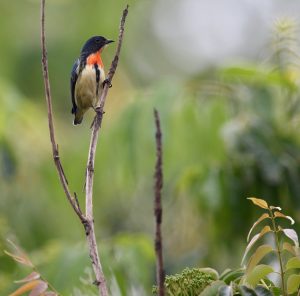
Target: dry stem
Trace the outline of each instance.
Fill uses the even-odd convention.
[[[93,207],[92,197],[93,187],[94,165],[95,156],[99,132],[101,126],[103,115],[103,111],[108,90],[110,83],[106,83],[99,101],[99,105],[96,109],[96,114],[92,132],[88,157],[88,161],[86,179],[86,215],[84,216],[79,206],[78,200],[75,192],[73,197],[69,189],[67,180],[60,160],[58,148],[55,138],[55,131],[53,121],[52,102],[49,77],[46,45],[45,38],[45,0],[41,0],[41,36],[42,58],[42,65],[46,99],[48,112],[48,119],[50,138],[52,145],[52,151],[53,157],[59,176],[60,181],[64,190],[65,194],[73,209],[79,218],[85,229],[87,239],[89,247],[89,251],[92,264],[96,279],[94,283],[95,283],[99,291],[99,295],[106,296],[108,295],[108,291],[105,279],[99,258],[94,228]],[[118,43],[116,53],[111,65],[108,75],[108,81],[111,82],[117,68],[124,32],[124,28],[126,17],[128,13],[128,4],[123,12],[121,20]]]
[[[52,149],[53,159],[57,169],[61,183],[67,198],[73,208],[75,212],[83,223],[86,219],[82,214],[79,205],[76,200],[72,195],[69,189],[68,184],[60,159],[58,147],[55,137],[55,132],[53,120],[52,101],[50,87],[48,67],[47,52],[46,48],[45,35],[45,0],[41,0],[41,36],[42,58],[42,66],[44,82],[45,90],[45,95],[47,104],[48,116],[48,122],[49,128],[50,138],[52,145]]]
[[[156,225],[155,238],[156,267],[156,278],[158,289],[158,296],[164,296],[164,276],[165,278],[164,271],[162,249],[162,236],[161,232],[162,214],[161,192],[163,185],[162,160],[162,135],[160,125],[160,120],[158,111],[154,108],[154,115],[156,127],[156,154],[157,158],[156,162],[154,179],[155,177],[155,187],[154,212]]]
[[[96,282],[103,290],[102,295],[107,295],[107,291],[105,281],[102,270],[99,258],[94,229],[93,208],[93,190],[94,168],[95,158],[98,139],[103,117],[104,111],[104,107],[109,87],[116,70],[118,63],[124,32],[124,28],[126,17],[128,13],[128,4],[123,12],[120,24],[119,33],[118,43],[114,59],[113,60],[107,77],[108,83],[105,83],[98,105],[96,109],[96,114],[93,125],[90,143],[87,165],[86,182],[85,181],[86,187],[86,217],[88,222],[90,226],[90,230],[87,234],[90,252],[90,256],[92,261],[93,268],[96,276]]]

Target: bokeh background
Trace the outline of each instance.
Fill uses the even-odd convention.
[[[246,241],[247,231],[260,213],[245,198],[256,195],[274,205],[279,205],[300,224],[300,116],[299,19],[300,3],[296,0],[209,0],[129,0],[130,8],[120,63],[108,99],[96,157],[94,200],[96,232],[106,277],[113,295],[151,295],[151,288],[155,281],[155,259],[153,245],[154,222],[153,211],[153,178],[155,159],[153,108],[158,108],[161,117],[164,151],[163,228],[165,267],[168,274],[179,272],[185,267],[214,267],[221,273],[226,267],[238,268]],[[30,271],[17,264],[2,251],[9,248],[6,240],[11,239],[23,248],[46,278],[64,295],[93,295],[94,288],[89,285],[92,275],[83,229],[66,200],[56,173],[51,154],[41,69],[40,34],[40,4],[38,0],[0,1],[0,4],[0,212],[0,293],[5,296],[18,287],[12,282]],[[92,35],[101,35],[117,40],[120,15],[126,3],[122,0],[104,1],[54,0],[47,1],[46,26],[49,66],[56,130],[62,162],[72,191],[76,191],[82,206],[84,178],[93,112],[89,112],[82,125],[74,127],[72,121],[69,82],[70,71],[83,43]],[[114,45],[107,48],[102,55],[107,69],[114,54]]]

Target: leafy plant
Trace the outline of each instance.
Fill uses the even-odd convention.
[[[243,269],[226,271],[220,276],[219,280],[223,281],[227,285],[220,285],[216,293],[213,284],[205,289],[201,295],[267,295],[287,295],[297,292],[300,284],[300,275],[296,270],[300,268],[299,245],[298,236],[294,229],[281,227],[278,220],[281,218],[288,220],[292,225],[295,221],[289,216],[285,215],[280,207],[276,206],[270,206],[265,200],[251,197],[250,200],[257,206],[266,211],[255,221],[248,234],[247,240],[248,242],[242,261]],[[273,268],[273,262],[269,260],[268,264],[261,263],[266,257],[270,258],[272,253],[276,255],[279,267],[278,271]],[[280,286],[275,284],[267,277],[272,273],[280,274]],[[269,234],[273,235],[274,241],[267,240],[267,243],[262,243],[254,249],[254,246]],[[254,229],[263,224],[259,232],[252,236]]]
[[[265,212],[254,223],[249,232],[247,240],[248,242],[241,264],[245,264],[245,274],[243,277],[242,282],[254,287],[268,275],[275,272],[280,275],[280,293],[283,295],[291,294],[297,291],[300,284],[300,274],[291,272],[293,270],[300,268],[299,245],[298,236],[294,229],[285,228],[280,225],[278,220],[281,218],[289,220],[291,224],[294,224],[294,220],[289,216],[283,214],[280,207],[275,206],[271,206],[264,200],[252,197],[253,198],[249,198],[255,205],[265,210]],[[269,264],[259,264],[265,257],[271,253],[275,253],[279,264],[279,271],[275,271],[273,267]],[[256,248],[250,257],[248,255],[257,241],[262,239],[268,233],[272,234],[274,238],[274,243],[267,242],[266,244],[262,244]],[[254,229],[263,222],[266,222],[259,232],[250,239]],[[266,284],[269,288],[273,288],[267,284]]]
[[[242,268],[233,270],[227,269],[219,276],[215,270],[210,268],[203,268],[185,269],[182,273],[171,276],[167,276],[165,282],[165,289],[166,295],[191,296],[195,295],[208,296],[216,295],[225,296],[237,295],[248,296],[289,295],[298,291],[300,283],[300,273],[296,270],[300,269],[299,243],[297,234],[294,229],[284,227],[279,223],[281,218],[287,220],[294,225],[294,220],[289,216],[285,215],[280,207],[276,206],[270,206],[265,200],[251,197],[252,203],[266,211],[255,221],[250,230],[247,238],[248,244],[245,250],[242,261]],[[279,270],[275,270],[273,266],[274,260],[269,260],[262,264],[266,257],[273,259],[270,254],[276,254]],[[280,284],[275,283],[268,278],[271,273],[280,274]],[[255,248],[258,242],[263,240],[268,235],[273,235],[274,241],[268,239]],[[260,231],[253,235],[254,231],[259,226],[261,226]],[[158,292],[155,287],[153,293]]]

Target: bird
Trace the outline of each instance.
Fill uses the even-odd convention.
[[[104,84],[108,82],[105,78],[104,66],[102,61],[101,54],[103,50],[106,46],[114,41],[101,36],[93,36],[86,41],[81,50],[79,58],[75,62],[72,68],[71,74],[70,85],[72,104],[72,108],[71,113],[74,114],[74,119],[73,124],[77,125],[81,123],[84,115],[89,108],[93,108],[95,110],[98,99],[103,89]]]

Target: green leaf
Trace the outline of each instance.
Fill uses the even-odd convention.
[[[218,293],[219,288],[226,285],[225,282],[218,280],[216,281],[215,281],[204,289],[200,294],[200,296],[216,296]]]
[[[233,271],[229,268],[227,268],[220,274],[219,279],[222,279],[223,281],[224,276],[225,276],[231,272]]]
[[[241,296],[257,296],[257,295],[254,290],[246,286],[240,286],[239,289]]]
[[[293,274],[291,275],[290,275],[287,281],[287,290],[288,294],[293,294],[291,293],[297,292],[298,288],[300,284],[300,275]]]
[[[270,218],[269,214],[265,213],[263,214],[262,214],[258,220],[254,223],[249,232],[247,238],[247,242],[249,241],[250,237],[251,234],[254,228],[262,221],[268,218]]]
[[[293,257],[289,259],[286,265],[286,270],[298,268],[300,268],[300,258],[298,257]]]
[[[262,282],[261,285],[263,285],[265,287],[274,287],[275,285],[273,281],[272,281],[267,277],[266,277],[260,282]]]
[[[253,197],[248,197],[250,198],[246,198],[252,201],[253,203],[254,204],[260,207],[265,209],[269,209],[269,207],[266,201],[262,199],[260,199]]]
[[[244,269],[240,268],[240,269],[233,270],[229,270],[221,275],[219,279],[222,280],[228,285],[236,280],[241,278],[244,274],[245,273]]]
[[[271,266],[262,264],[261,265],[254,266],[256,267],[248,274],[246,274],[245,278],[246,282],[250,284],[252,286],[256,286],[259,282],[262,279],[266,277],[266,275],[270,274],[270,273],[274,272],[273,268]]]
[[[253,237],[247,246],[243,257],[242,260],[241,264],[243,264],[243,263],[245,259],[247,254],[251,248],[255,243],[256,241],[267,233],[272,231],[270,227],[269,226],[265,226],[261,231],[259,234],[257,234],[254,236]]]
[[[298,236],[294,229],[281,229],[287,237],[293,241],[296,247],[299,247],[299,243]]]
[[[294,246],[293,246],[289,243],[288,242],[284,242],[282,246],[282,249],[287,251],[293,255],[296,256],[297,254],[297,253]]]
[[[215,269],[208,267],[204,267],[206,268],[197,268],[198,273],[199,272],[203,272],[210,275],[213,280],[215,280],[219,279],[219,275],[217,271]]]
[[[231,286],[226,286],[228,285],[219,287],[218,294],[218,296],[231,296],[233,295],[233,291]]]
[[[255,291],[258,296],[273,296],[272,292],[263,286],[259,285],[255,287]]]
[[[281,296],[282,295],[281,290],[279,287],[272,286],[270,289],[272,293],[273,296]]]
[[[284,218],[290,220],[290,221],[292,225],[296,222],[289,216],[287,216],[280,212],[277,211],[275,212],[274,213],[275,218]]]
[[[259,246],[256,250],[254,254],[250,257],[246,271],[247,273],[251,272],[254,267],[262,260],[264,256],[273,251],[275,250],[271,247],[273,246],[268,245],[264,244],[266,245]]]

